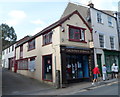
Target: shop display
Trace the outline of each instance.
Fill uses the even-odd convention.
[[[67,63],[68,63],[66,67],[66,71],[67,75],[66,73],[67,79],[75,79],[84,78],[84,74],[86,77],[86,73],[87,73],[89,72],[85,70],[89,70],[88,69],[88,64],[84,64],[89,62],[84,62],[89,60],[85,59],[87,60],[82,59],[85,57],[78,55],[80,56],[74,55],[68,55],[67,59]],[[87,66],[87,67],[84,68],[84,66]]]

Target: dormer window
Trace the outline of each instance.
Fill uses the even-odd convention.
[[[72,26],[69,25],[69,40],[72,41],[79,41],[77,42],[84,41],[85,43],[85,30],[87,29],[83,28]]]

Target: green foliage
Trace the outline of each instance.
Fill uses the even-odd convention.
[[[1,40],[2,38],[2,45],[3,49],[12,44],[16,42],[17,38],[17,36],[13,27],[10,27],[6,24],[1,24],[0,27],[0,33],[2,33],[1,36],[2,34]]]

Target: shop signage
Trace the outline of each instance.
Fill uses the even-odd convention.
[[[61,51],[67,53],[79,53],[86,54],[90,54],[90,50],[86,50],[76,49],[63,48],[62,47]]]

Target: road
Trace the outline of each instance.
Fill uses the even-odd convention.
[[[2,93],[3,97],[7,95],[28,95],[32,97],[32,95],[54,95],[54,96],[49,96],[51,97],[56,97],[56,96],[59,97],[59,95],[65,95],[61,97],[66,97],[66,95],[89,95],[89,96],[90,97],[90,95],[114,95],[118,95],[118,85],[117,80],[109,83],[103,84],[99,86],[94,86],[96,87],[91,86],[91,81],[89,84],[88,82],[84,83],[78,83],[77,85],[71,86],[65,88],[59,89],[55,89],[55,87],[53,87],[44,83],[42,83],[34,79],[29,78],[27,77],[13,72],[3,69],[2,72]],[[85,97],[83,96],[77,96],[80,97]],[[90,87],[87,86],[90,85]],[[18,96],[13,96],[16,97]],[[69,96],[72,97],[74,96]],[[48,96],[46,96],[48,97],[50,97]],[[85,87],[87,88],[84,88]]]
[[[3,69],[2,72],[2,95],[19,95],[26,94],[30,95],[28,94],[34,92],[39,91],[43,91],[43,93],[45,89],[46,90],[52,89],[54,88],[49,85],[42,83],[37,80],[29,78],[25,76],[15,73],[14,72]]]
[[[118,83],[116,82],[112,82],[114,83],[111,83],[99,86],[88,88],[84,89],[80,91],[76,91],[78,92],[71,94],[74,95],[118,95],[118,89],[119,91],[118,86]],[[120,92],[119,92],[119,93],[120,93]]]

